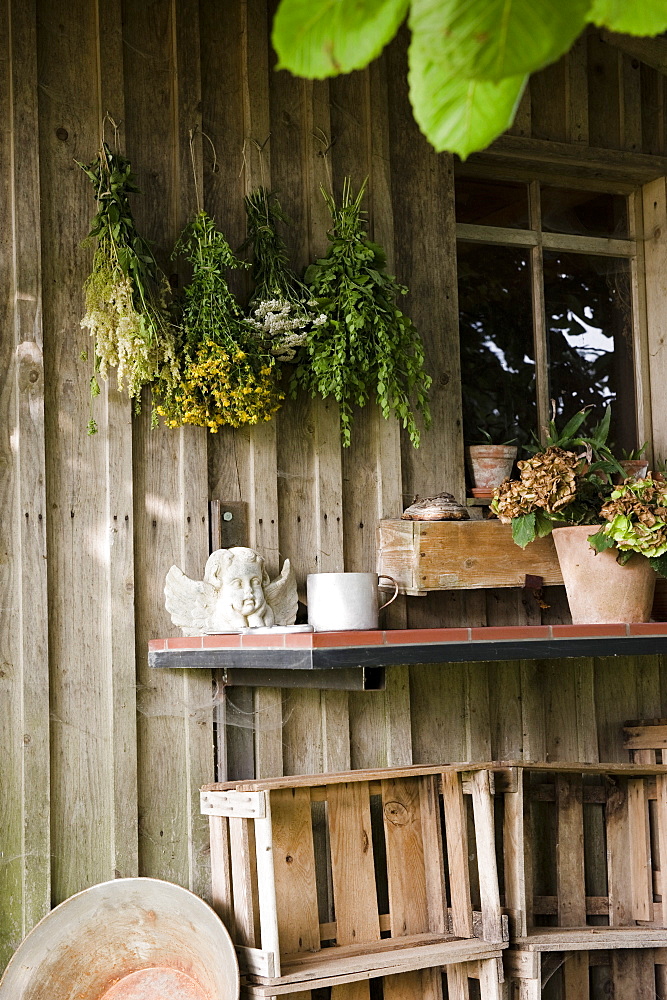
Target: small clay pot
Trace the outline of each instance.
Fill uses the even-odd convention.
[[[474,497],[485,498],[491,497],[495,488],[501,485],[504,480],[510,477],[517,454],[517,447],[509,445],[473,445],[466,448],[468,462],[473,484],[471,492]]]
[[[619,460],[620,466],[624,469],[625,475],[623,478],[618,473],[615,477],[615,483],[622,483],[624,478],[642,479],[645,478],[648,471],[648,460],[641,459],[633,460]]]
[[[600,624],[649,621],[653,602],[656,574],[646,557],[635,553],[623,567],[615,560],[619,552],[614,548],[598,553],[589,545],[588,536],[598,531],[598,525],[554,528],[553,536],[569,603],[573,624]]]

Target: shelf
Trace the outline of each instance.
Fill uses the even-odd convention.
[[[384,686],[384,673],[372,673],[392,665],[422,663],[488,662],[518,659],[557,659],[573,657],[646,655],[667,652],[667,623],[523,626],[285,634],[276,635],[227,635],[153,640],[149,645],[149,666],[156,668],[219,669],[227,671],[228,684],[250,684],[254,686],[281,686],[284,678],[293,678],[283,686],[330,687],[352,690],[377,690]]]

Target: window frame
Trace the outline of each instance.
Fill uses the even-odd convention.
[[[649,358],[645,277],[642,190],[612,192],[626,198],[629,236],[625,238],[597,237],[542,231],[540,186],[554,187],[555,178],[531,179],[515,178],[527,185],[529,229],[525,229],[456,223],[456,242],[524,248],[529,252],[532,315],[536,386],[536,403],[540,437],[544,444],[547,424],[551,418],[551,406],[548,385],[547,328],[544,294],[543,250],[551,250],[592,255],[628,258],[630,266],[632,345],[634,380],[636,436],[638,445],[649,442],[649,461],[652,436],[650,403]],[[610,193],[609,185],[597,184],[592,180],[582,185],[581,178],[571,182],[567,177],[558,177],[558,187],[588,190],[592,193]],[[506,179],[488,171],[482,179],[501,182]],[[457,170],[457,176],[481,179],[478,170],[470,175]]]

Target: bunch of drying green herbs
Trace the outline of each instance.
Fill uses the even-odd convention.
[[[177,334],[168,311],[169,285],[148,244],[138,233],[127,195],[138,192],[128,159],[113,151],[104,141],[96,158],[90,165],[79,164],[93,184],[97,206],[87,241],[95,245],[92,269],[84,285],[86,312],[81,324],[95,338],[94,357],[94,374],[91,380],[91,395],[99,395],[98,376],[106,380],[110,367],[116,367],[119,389],[126,389],[138,411],[142,386],[150,384],[167,393],[178,378]],[[88,427],[89,433],[96,433],[97,427],[92,417]]]
[[[292,381],[325,398],[332,396],[340,403],[341,436],[344,447],[350,445],[354,405],[363,406],[374,396],[385,419],[393,411],[409,434],[413,447],[419,447],[420,436],[413,410],[420,411],[425,428],[430,424],[428,393],[432,380],[424,369],[424,352],[420,337],[410,319],[398,308],[397,298],[408,291],[385,271],[387,261],[383,249],[367,239],[361,206],[366,184],[353,197],[348,177],[343,184],[342,202],[338,206],[331,195],[322,190],[332,218],[328,254],[307,269],[305,280],[326,322],[311,328]]]
[[[275,195],[260,187],[244,199],[248,226],[248,237],[245,245],[251,247],[254,290],[249,302],[248,320],[259,339],[264,340],[270,353],[282,362],[293,361],[298,348],[306,344],[309,331],[326,322],[327,317],[317,310],[317,304],[304,284],[298,280],[291,267],[285,242],[279,233],[278,226],[288,222]]]
[[[270,419],[280,406],[284,396],[278,386],[279,372],[275,359],[255,337],[253,328],[246,320],[227,282],[226,271],[249,266],[234,255],[226,239],[206,212],[199,211],[180,236],[172,255],[181,255],[192,268],[192,277],[183,294],[181,375],[178,384],[160,395],[157,410],[170,428],[188,424],[205,427],[216,433],[221,425],[253,424]]]

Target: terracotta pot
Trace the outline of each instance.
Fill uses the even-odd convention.
[[[616,562],[617,550],[613,548],[599,554],[588,545],[588,536],[596,532],[598,526],[578,526],[554,529],[553,536],[574,624],[630,622],[649,622],[655,587],[656,575],[645,556],[634,554],[623,567]]]
[[[488,497],[492,496],[494,489],[510,476],[517,453],[517,447],[508,445],[477,445],[467,447],[466,451],[473,484],[472,493],[474,497]]]
[[[648,461],[643,459],[635,460],[620,460],[619,463],[626,473],[624,478],[645,479],[648,469]],[[618,473],[615,477],[615,482],[620,483],[624,480]]]

